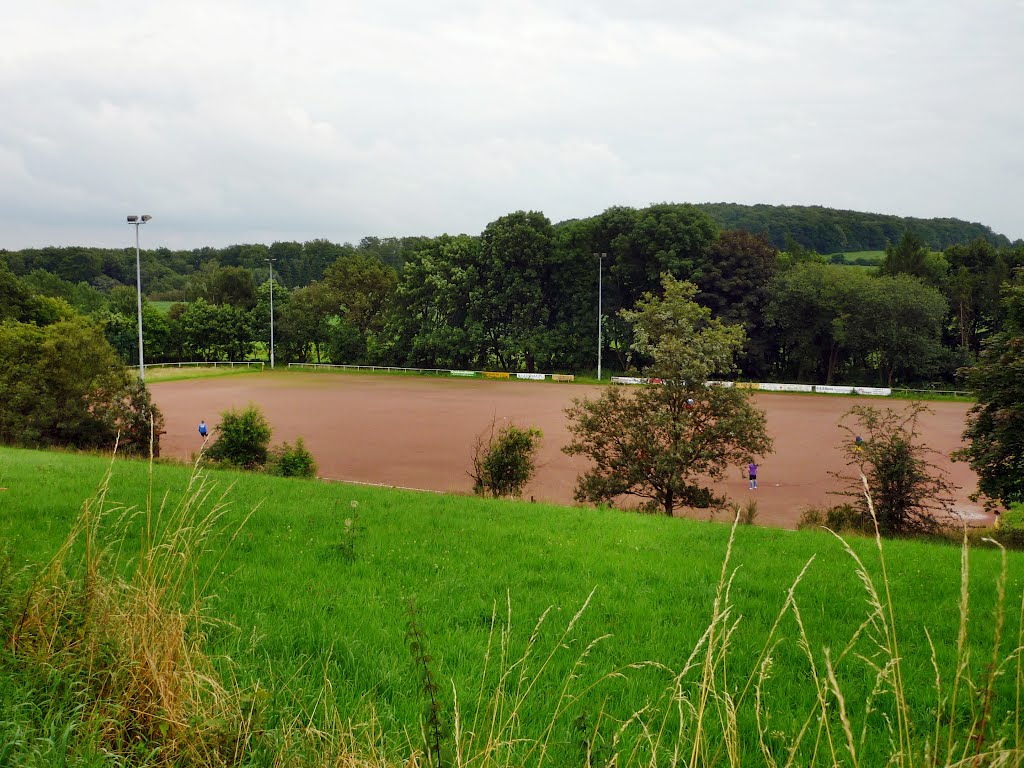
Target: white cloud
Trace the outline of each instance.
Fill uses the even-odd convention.
[[[280,238],[354,240],[366,234],[478,233],[491,219],[518,208],[541,209],[554,220],[591,214],[611,205],[670,200],[820,204],[920,216],[957,216],[986,223],[1014,238],[1024,236],[1024,215],[1012,194],[1024,165],[1018,137],[1024,132],[1022,10],[1017,2],[950,3],[672,2],[408,2],[145,2],[127,6],[103,0],[45,0],[4,11],[9,37],[0,53],[0,202],[0,247],[74,243],[123,245],[122,215],[146,211],[157,216],[146,238],[174,248]]]

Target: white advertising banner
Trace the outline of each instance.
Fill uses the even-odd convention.
[[[644,384],[648,381],[643,378],[618,376],[614,376],[610,378],[612,383],[623,384]]]
[[[891,388],[871,387],[858,387],[860,386],[852,388],[856,394],[878,396],[890,396],[892,391]]]
[[[854,391],[852,386],[814,385],[814,391],[818,393],[837,394],[850,394]]]
[[[535,380],[539,380],[543,381],[545,378],[545,374],[541,373],[516,373],[515,376],[519,379]]]
[[[814,392],[813,385],[784,383],[760,383],[760,390],[774,391],[795,392]]]

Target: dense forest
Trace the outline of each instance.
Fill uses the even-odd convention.
[[[519,211],[494,220],[478,235],[365,239],[354,245],[319,240],[175,251],[159,249],[142,252],[146,362],[265,357],[270,317],[269,264],[273,270],[276,360],[584,373],[594,369],[597,355],[597,310],[600,276],[605,367],[625,371],[642,364],[630,352],[631,329],[618,313],[658,287],[662,272],[695,283],[700,301],[726,322],[743,324],[748,337],[739,375],[750,379],[877,384],[940,384],[954,382],[957,369],[975,359],[983,340],[1001,328],[1000,288],[1024,262],[1024,247],[980,225],[954,220],[917,220],[820,208],[665,204],[639,209],[617,206],[591,218],[553,224],[542,213]],[[0,297],[7,305],[33,294],[62,300],[97,324],[127,363],[136,362],[135,250],[67,247],[0,252]],[[820,253],[885,249],[885,258],[877,269],[837,266]],[[166,312],[149,302],[174,302]]]
[[[705,203],[696,206],[724,229],[740,229],[756,234],[764,234],[772,245],[780,250],[789,248],[792,243],[821,254],[882,250],[889,244],[897,242],[907,231],[911,231],[933,250],[940,250],[980,238],[996,246],[1007,246],[1011,244],[1007,237],[993,232],[988,226],[949,218],[920,219],[808,206],[743,205],[727,203]]]

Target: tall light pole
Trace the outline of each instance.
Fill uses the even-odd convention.
[[[592,254],[599,259],[599,293],[598,316],[598,346],[597,369],[597,377],[600,382],[602,376],[602,370],[601,366],[603,341],[602,336],[602,310],[603,278],[603,260],[607,255],[607,253],[602,252]]]
[[[140,381],[144,382],[143,324],[142,311],[141,274],[139,239],[139,226],[151,220],[152,216],[148,214],[140,216],[132,215],[127,216],[127,223],[135,226],[136,232],[136,256],[137,278],[137,303],[138,325],[139,367],[139,375]]]
[[[274,322],[273,299],[273,264],[274,258],[266,258],[270,269],[270,364],[272,369],[274,369]]]

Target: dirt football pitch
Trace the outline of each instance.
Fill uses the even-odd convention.
[[[300,435],[318,462],[320,476],[330,479],[445,492],[470,493],[472,482],[467,474],[474,439],[494,422],[541,428],[544,435],[536,473],[523,498],[571,505],[576,478],[588,465],[586,458],[565,456],[560,449],[570,440],[564,411],[574,398],[597,397],[600,387],[562,383],[278,371],[150,383],[154,398],[166,417],[163,455],[189,460],[203,444],[196,427],[202,418],[215,427],[223,410],[259,405],[273,429],[273,443],[294,442]],[[841,446],[848,435],[837,426],[846,410],[858,403],[903,410],[908,402],[900,400],[769,393],[758,393],[754,402],[767,413],[768,429],[775,442],[775,451],[760,462],[759,489],[751,491],[739,468],[731,468],[715,488],[737,502],[757,499],[757,523],[794,528],[804,507],[839,504],[842,498],[831,494],[843,485],[828,473],[844,469]],[[956,509],[976,523],[989,519],[967,497],[976,487],[976,477],[966,464],[950,462],[950,453],[960,445],[968,403],[934,402],[920,424],[922,440],[936,452],[931,460],[946,470],[956,489]],[[693,515],[707,517],[703,510]]]

